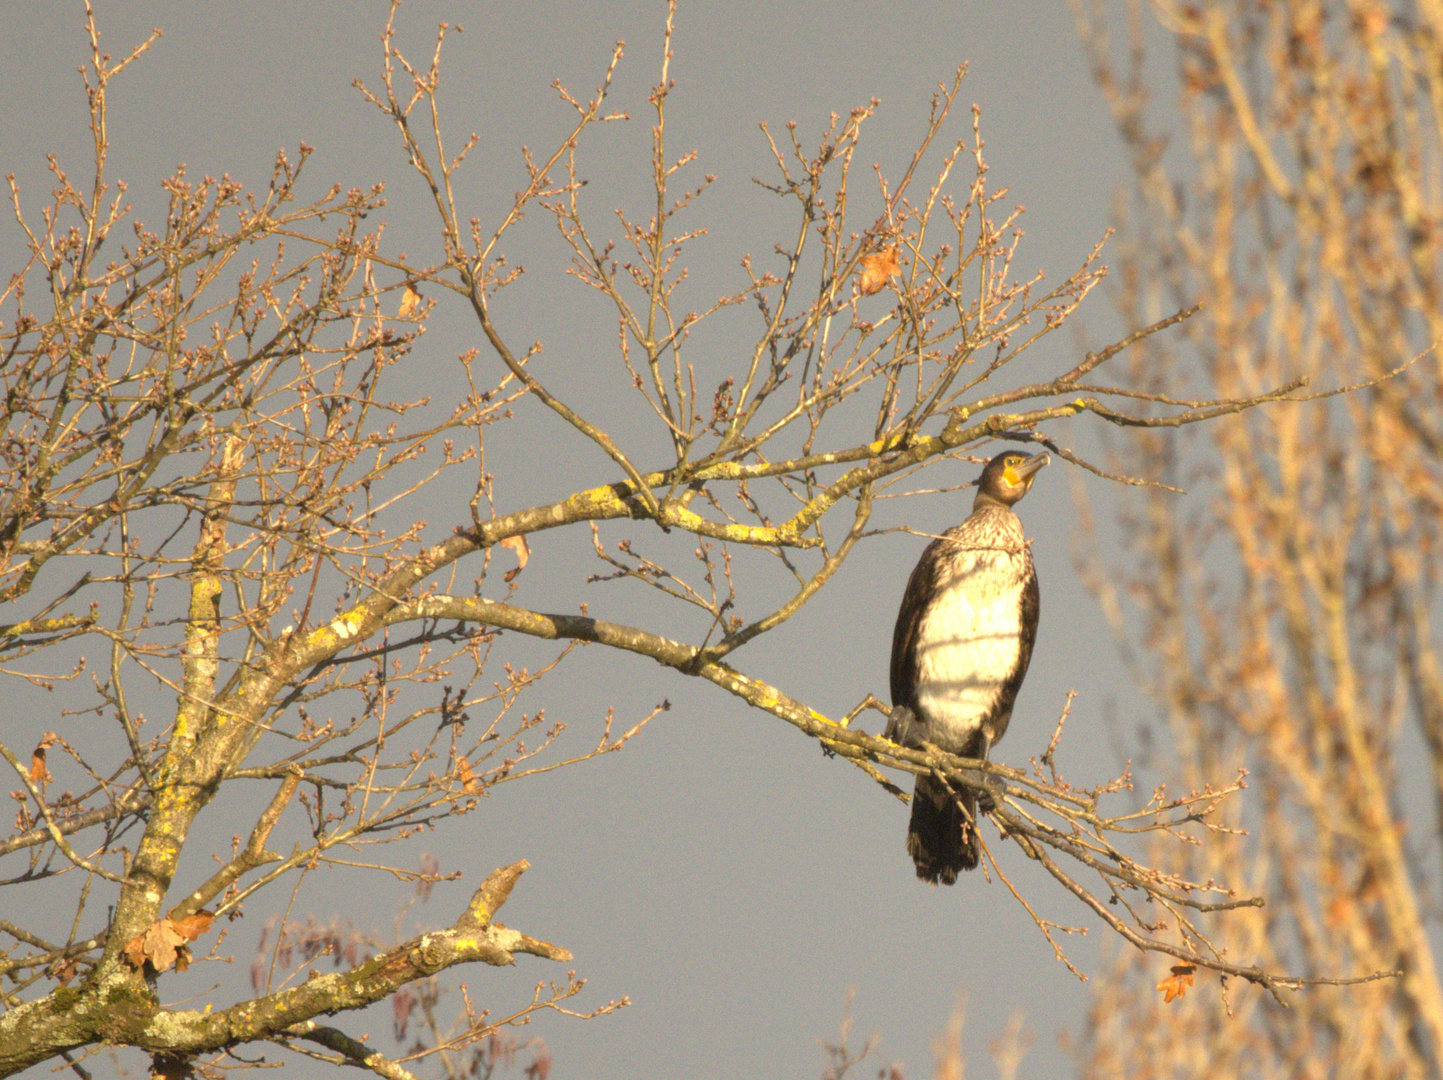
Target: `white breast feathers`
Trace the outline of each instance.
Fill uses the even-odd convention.
[[[916,700],[928,728],[929,741],[957,753],[994,711],[1006,683],[1018,667],[1022,632],[1020,583],[1026,575],[1026,552],[986,548],[960,551],[953,556],[944,587],[922,616],[916,643],[918,678]],[[1007,717],[994,717],[1005,728]]]

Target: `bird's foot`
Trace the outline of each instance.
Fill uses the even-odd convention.
[[[883,737],[901,746],[915,747],[918,741],[915,736],[916,716],[910,708],[904,705],[893,705],[887,724],[883,732]]]
[[[977,789],[976,798],[978,808],[981,814],[988,815],[992,814],[996,809],[996,798],[991,789],[983,787]]]

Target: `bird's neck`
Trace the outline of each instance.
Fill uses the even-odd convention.
[[[1010,505],[989,492],[979,491],[975,497],[973,510],[973,514],[986,510],[995,510],[1010,511]]]

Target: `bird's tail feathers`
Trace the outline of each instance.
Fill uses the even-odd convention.
[[[932,883],[954,884],[959,870],[974,870],[980,861],[980,843],[976,828],[977,815],[975,794],[966,789],[956,791],[935,777],[919,775],[915,788],[906,848],[914,861],[918,877]]]

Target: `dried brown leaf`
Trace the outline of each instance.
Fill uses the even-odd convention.
[[[58,738],[57,733],[46,733],[32,752],[32,760],[29,772],[29,777],[32,783],[42,788],[53,779],[46,763],[46,751]]]
[[[1196,968],[1192,965],[1178,965],[1171,968],[1171,975],[1157,984],[1157,989],[1163,992],[1165,997],[1165,1003],[1170,1003],[1176,998],[1182,997],[1193,984]]]
[[[882,290],[892,275],[899,273],[901,268],[897,258],[897,245],[891,245],[880,252],[864,256],[858,282],[858,290],[863,295],[872,295]]]
[[[171,921],[175,930],[188,940],[195,940],[208,931],[215,919],[215,915],[210,911],[203,909],[190,915]]]
[[[519,565],[504,575],[504,580],[509,583],[525,569],[529,560],[529,545],[524,534],[519,534],[502,539],[499,546],[511,549],[516,553]]]
[[[419,307],[423,298],[412,282],[406,282],[403,295],[398,312],[400,318],[410,317]]]
[[[473,793],[481,789],[481,782],[464,756],[457,761],[456,774],[466,792]]]
[[[194,938],[208,928],[214,916],[207,912],[202,912],[176,922],[166,917],[152,924],[145,932],[129,941],[122,951],[133,967],[140,969],[148,962],[156,972],[163,972],[175,966],[182,971],[188,967],[191,955],[185,943],[188,937]],[[195,929],[204,921],[204,928]]]

